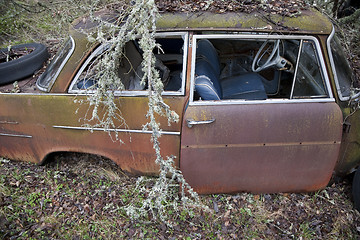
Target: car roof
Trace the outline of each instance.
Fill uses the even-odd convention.
[[[256,11],[250,13],[240,12],[232,12],[218,13],[202,11],[194,12],[167,12],[161,13],[157,21],[157,31],[188,31],[192,30],[197,31],[229,31],[252,32],[263,32],[274,33],[274,32],[294,34],[330,34],[332,30],[332,24],[328,18],[313,8],[301,10],[301,15],[291,17],[278,14]],[[74,21],[71,28],[75,30],[89,30],[98,25],[91,21],[89,17],[82,17]],[[118,15],[115,11],[104,9],[97,12],[96,15],[107,21],[115,21]]]
[[[192,30],[197,31],[229,31],[252,32],[264,32],[275,33],[273,32],[296,34],[330,34],[332,30],[332,24],[326,16],[313,8],[303,9],[299,15],[290,17],[279,14],[270,13],[259,11],[255,11],[250,13],[240,12],[232,12],[218,13],[202,11],[194,12],[165,12],[161,13],[157,21],[157,31],[188,31]],[[81,17],[73,22],[71,29],[78,30],[89,30],[98,25],[91,21],[89,17]],[[107,21],[116,21],[119,14],[112,10],[104,9],[96,12],[96,15]]]
[[[184,30],[223,31],[237,31],[246,32],[250,31],[269,32],[293,32],[317,34],[330,34],[332,30],[332,25],[329,19],[314,9],[303,10],[300,16],[294,17],[287,17],[275,14],[269,14],[262,12],[254,12],[250,13],[238,12],[216,13],[208,12],[182,13],[163,13],[157,22],[157,26],[158,30]]]

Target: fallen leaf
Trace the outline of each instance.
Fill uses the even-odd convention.
[[[84,207],[84,211],[89,212],[90,212],[90,206],[87,204],[85,204]]]

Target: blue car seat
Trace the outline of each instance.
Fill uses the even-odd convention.
[[[220,82],[220,62],[215,48],[209,40],[205,39],[198,41],[197,50],[197,55],[195,71],[195,90],[203,100],[237,99],[258,100],[263,100],[267,98],[266,92],[262,81],[265,79],[260,75],[256,73],[248,73],[223,79]]]
[[[195,76],[195,89],[196,91],[200,96],[203,100],[218,100],[222,99],[222,89],[217,75],[212,67],[209,62],[204,59],[200,59],[196,61]]]
[[[217,52],[215,48],[210,41],[206,39],[203,39],[199,41],[198,40],[196,54],[197,59],[204,59],[209,62],[209,63],[215,72],[216,74],[220,76],[220,71],[221,71],[220,67],[220,63]]]

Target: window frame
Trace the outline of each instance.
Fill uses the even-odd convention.
[[[167,96],[181,96],[185,95],[186,76],[186,72],[188,67],[187,64],[188,52],[189,32],[159,32],[161,33],[156,33],[155,38],[167,37],[174,36],[179,36],[183,39],[184,43],[183,52],[183,58],[182,83],[181,87],[179,91],[163,91],[162,95]],[[91,94],[95,92],[95,90],[73,90],[74,85],[76,84],[80,76],[91,61],[100,52],[104,50],[107,46],[101,45],[95,49],[82,65],[71,82],[71,83],[68,89],[68,93],[73,94],[77,94],[82,95]],[[148,96],[149,92],[146,90],[122,90],[122,91],[118,90],[113,92],[115,96]]]
[[[303,50],[304,48],[304,39],[301,39],[297,58],[296,63],[296,67],[295,67],[293,80],[292,87],[290,95],[290,99],[301,99],[301,97],[295,96],[294,95],[295,88],[296,84],[297,80],[296,82],[299,72],[299,67],[301,63]],[[316,51],[317,50],[315,46],[315,51],[314,53],[316,54],[315,57],[318,63],[320,64],[320,61],[319,56]],[[305,97],[306,100],[306,97],[312,97],[312,99],[323,98],[323,96],[306,96]],[[320,74],[323,81],[324,79],[324,74],[320,67]],[[323,89],[327,91],[326,95],[329,95],[329,92],[327,88]],[[309,41],[310,40],[305,40],[305,41]],[[326,84],[325,82],[324,80],[324,84]]]
[[[335,102],[334,96],[333,96],[324,58],[323,54],[320,50],[321,48],[318,39],[313,36],[281,35],[273,35],[257,33],[255,34],[244,33],[228,34],[208,34],[200,35],[194,33],[194,34],[191,40],[192,48],[191,70],[190,85],[190,94],[189,105],[213,105],[236,104],[258,104],[281,103],[295,103],[318,102]],[[317,98],[307,99],[303,98],[287,99],[278,99],[254,100],[237,99],[223,100],[208,100],[194,101],[195,79],[195,71],[196,51],[197,41],[201,39],[245,39],[251,40],[254,39],[276,39],[303,40],[310,40],[314,42],[316,48],[316,52],[319,62],[321,72],[324,79],[325,87],[328,93],[328,97],[324,98]],[[297,74],[297,70],[294,74],[294,81]]]
[[[65,65],[68,61],[72,55],[75,50],[76,45],[75,41],[72,36],[69,36],[69,38],[65,43],[63,46],[63,48],[64,48],[68,41],[69,42],[70,40],[71,44],[72,44],[70,49],[67,53],[63,59],[63,60],[53,76],[50,80],[47,86],[43,86],[45,87],[39,85],[39,80],[41,77],[41,75],[37,81],[36,80],[36,85],[38,89],[45,92],[49,92],[58,77],[60,73],[63,69]],[[59,51],[63,51],[65,49],[60,49]],[[50,64],[55,64],[55,62],[51,62]],[[45,74],[46,72],[42,73]],[[55,58],[54,61],[56,60]],[[50,67],[49,65],[48,68]]]

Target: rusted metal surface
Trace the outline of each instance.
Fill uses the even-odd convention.
[[[0,100],[1,115],[0,120],[0,151],[1,155],[8,158],[39,163],[50,153],[63,151],[92,153],[108,157],[118,164],[122,169],[133,173],[154,174],[158,173],[158,166],[154,163],[155,156],[152,144],[150,140],[151,134],[147,132],[141,132],[143,124],[147,121],[145,114],[148,108],[147,97],[120,97],[117,101],[127,125],[119,125],[119,137],[126,143],[113,142],[107,133],[100,129],[92,132],[83,128],[81,118],[83,118],[88,110],[88,104],[81,105],[74,103],[75,98],[84,100],[85,96],[61,95],[52,95],[48,94],[38,95],[10,94],[2,94]],[[178,165],[180,144],[180,130],[181,122],[168,126],[166,118],[159,118],[164,133],[160,140],[163,156],[172,155],[177,156],[174,164]],[[183,97],[164,97],[166,102],[177,112],[182,113],[185,101]],[[78,108],[78,114],[75,113]]]
[[[358,111],[353,114],[349,115],[349,112],[345,114],[350,116],[346,117],[344,124],[344,128],[341,148],[338,161],[335,168],[335,172],[339,175],[345,175],[352,172],[355,168],[355,167],[359,165],[360,159],[360,126],[359,124],[360,112]],[[350,108],[345,109],[350,111]]]
[[[236,31],[267,32],[272,33],[275,29],[279,32],[289,32],[321,34],[330,34],[332,29],[332,25],[328,18],[323,15],[318,11],[314,9],[307,10],[302,10],[300,15],[296,17],[288,17],[277,14],[272,14],[270,18],[266,17],[265,13],[259,12],[248,13],[242,12],[237,12],[215,13],[203,11],[197,12],[189,12],[161,13],[156,25],[158,31],[181,31],[202,30],[207,31],[211,30],[228,31]],[[97,26],[88,18],[81,17],[73,22],[72,27],[75,29],[89,30]],[[97,12],[99,16],[112,22],[113,20],[119,14],[108,9]]]
[[[337,159],[341,142],[342,130],[342,113],[336,103],[309,103],[285,104],[241,104],[202,106],[189,106],[185,114],[183,121],[180,168],[190,185],[199,193],[228,192],[248,191],[257,193],[270,192],[311,191],[325,187],[330,178]],[[214,123],[193,126],[191,129],[186,126],[186,119],[201,120],[215,119]]]
[[[157,22],[157,28],[161,30],[181,29],[186,30],[210,30],[245,31],[257,32],[255,31],[271,32],[275,29],[280,32],[284,29],[285,31],[290,32],[289,31],[301,33],[303,32],[317,34],[330,34],[332,29],[332,25],[329,19],[316,10],[312,9],[302,11],[301,15],[297,17],[286,17],[275,14],[271,16],[271,21],[263,16],[262,13],[256,12],[250,14],[246,13],[230,12],[222,14],[217,14],[209,12],[185,13],[169,13],[161,14],[161,16]],[[276,25],[273,23],[281,23],[280,25]]]
[[[88,42],[87,37],[82,33],[74,31],[71,35],[75,42],[75,49],[70,58],[59,75],[57,79],[49,92],[56,93],[66,93],[71,81],[82,64],[91,53],[97,44],[93,44]]]

